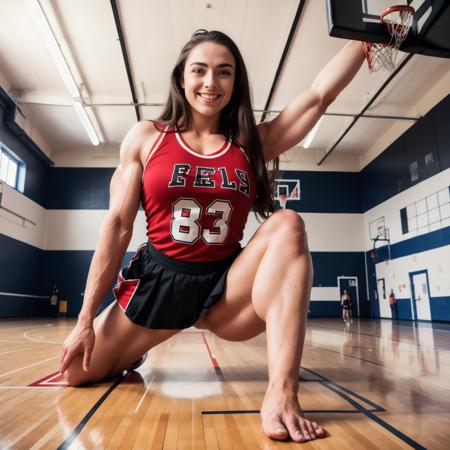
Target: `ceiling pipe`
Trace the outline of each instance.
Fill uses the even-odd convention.
[[[332,146],[325,154],[317,164],[319,166],[326,160],[355,124],[358,120],[367,110],[374,102],[383,91],[386,87],[412,58],[414,54],[408,54],[408,55],[391,74],[388,78],[378,90],[363,109],[356,115],[354,117],[352,121],[346,129]]]
[[[283,52],[279,63],[277,69],[264,109],[264,111],[261,117],[260,123],[264,122],[265,118],[267,114],[266,112],[269,108],[277,85],[285,62],[286,57],[293,39],[305,2],[305,0],[300,0],[298,6],[295,17],[290,30],[287,41],[283,50]]]
[[[132,105],[134,105],[137,119],[139,122],[141,119],[135,88],[130,65],[124,37],[121,24],[120,17],[117,5],[116,0],[111,0],[111,5],[113,12],[116,27],[119,38],[119,40],[126,69],[129,84],[132,96]]]

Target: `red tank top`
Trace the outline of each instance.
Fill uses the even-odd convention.
[[[147,225],[147,237],[154,247],[163,254],[176,259],[195,262],[204,262],[224,259],[237,251],[250,210],[255,198],[255,183],[250,164],[242,148],[227,140],[220,149],[210,155],[202,155],[189,147],[180,133],[170,132],[161,132],[148,155],[142,178],[142,204],[146,215]]]

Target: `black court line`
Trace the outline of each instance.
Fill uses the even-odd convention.
[[[376,412],[382,412],[386,411],[385,409],[373,402],[345,387],[334,382],[313,370],[302,367],[305,370],[321,378],[320,384],[331,390],[349,403],[360,412],[378,424],[415,449],[422,450],[426,450],[426,448],[388,423],[373,413]],[[374,407],[374,409],[370,410],[365,408],[342,391],[343,390],[351,395]]]
[[[367,417],[374,421],[379,425],[413,448],[419,450],[428,450],[420,444],[415,441],[411,438],[400,431],[376,415],[371,411],[364,408],[357,402],[352,399],[347,395],[343,393],[332,385],[333,384],[328,382],[324,381],[320,383],[325,386],[343,398],[352,405],[356,408],[363,414]]]
[[[212,411],[202,411],[201,414],[204,415],[227,414],[259,414],[261,410],[214,410]],[[351,410],[341,410],[335,409],[337,410],[303,410],[303,413],[308,414],[318,414],[337,413],[356,414],[360,414],[362,411],[353,409]],[[374,410],[365,410],[371,412],[377,412]]]
[[[65,440],[57,449],[58,450],[68,449],[73,442],[79,435],[89,420],[107,398],[112,392],[123,380],[128,375],[124,375],[114,382],[114,383],[102,396],[88,412],[77,426],[72,432]]]
[[[335,387],[341,390],[346,392],[354,397],[371,406],[374,412],[382,412],[387,411],[383,407],[370,400],[363,396],[335,382],[331,381],[331,380],[308,368],[302,367],[302,369],[315,375],[323,379],[319,381],[330,383]]]

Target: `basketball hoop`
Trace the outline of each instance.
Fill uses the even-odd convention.
[[[363,47],[370,71],[373,72],[383,70],[393,71],[395,67],[395,62],[399,48],[405,39],[410,29],[413,22],[413,18],[415,11],[413,7],[404,5],[396,5],[388,8],[380,15],[380,19],[388,31],[391,37],[388,44],[378,43],[363,42]]]
[[[288,195],[284,194],[279,194],[278,201],[279,199],[280,208],[285,210],[287,202],[289,198]]]

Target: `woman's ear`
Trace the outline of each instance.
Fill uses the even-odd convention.
[[[184,79],[182,75],[180,79],[180,84],[183,90],[185,88],[184,81]]]

